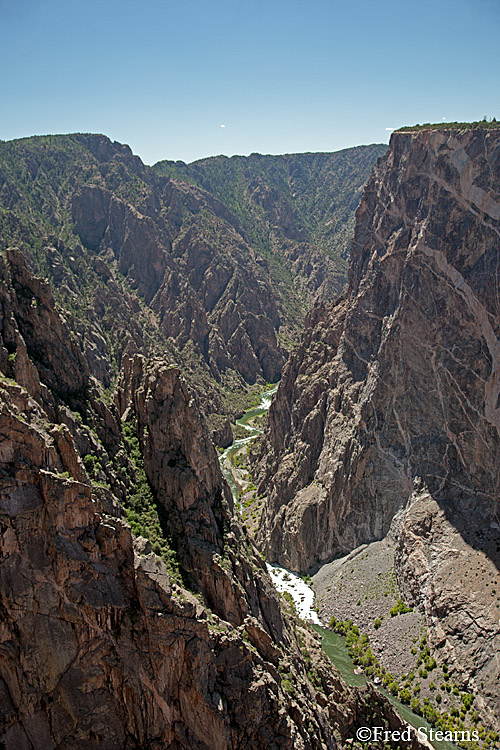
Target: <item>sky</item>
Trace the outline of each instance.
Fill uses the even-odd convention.
[[[190,161],[215,154],[284,153],[336,150],[362,144],[387,142],[391,129],[409,124],[500,117],[500,0],[324,0],[156,0],[140,2],[129,0],[0,0],[0,138],[5,140],[43,133],[96,132],[127,144],[149,165],[163,159]]]

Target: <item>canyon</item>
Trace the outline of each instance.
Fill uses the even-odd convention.
[[[354,211],[373,162],[386,151],[383,145],[361,147],[334,154],[277,156],[264,169],[247,157],[244,176],[237,179],[232,195],[225,196],[226,172],[239,164],[238,158],[227,160],[230,166],[219,171],[217,159],[206,165],[176,165],[175,175],[165,162],[149,168],[126,146],[99,135],[77,134],[28,138],[0,144],[0,247],[20,247],[32,271],[49,280],[52,292],[78,339],[93,377],[106,389],[113,389],[124,358],[139,352],[146,356],[166,355],[179,366],[202,403],[215,443],[229,445],[228,418],[242,412],[249,385],[264,381],[277,381],[290,348],[299,337],[304,315],[315,293],[337,294],[345,281],[346,263],[342,253],[354,220]],[[177,172],[195,171],[198,179],[189,181]],[[202,186],[204,172],[208,173],[211,193]],[[334,174],[331,186],[322,178]],[[335,216],[335,224],[328,224],[330,214]]]
[[[403,728],[404,724],[382,695],[348,687],[322,653],[317,636],[280,602],[259,552],[239,521],[211,439],[218,431],[204,417],[234,415],[252,395],[252,381],[278,376],[284,354],[276,343],[274,298],[263,263],[235,230],[236,218],[206,192],[182,182],[156,177],[128,149],[101,136],[77,135],[1,144],[0,365],[1,507],[0,741],[6,749],[170,747],[175,748],[340,748],[373,716],[386,727]],[[228,289],[216,327],[207,325],[199,300],[213,307],[220,290],[207,286],[210,279]],[[239,330],[248,352],[253,328],[260,348],[245,372],[243,350],[237,346],[238,306],[246,323]],[[242,389],[240,402],[229,398]],[[175,232],[187,216],[185,231]]]
[[[388,726],[404,726],[383,697],[347,687],[322,654],[317,638],[296,618],[285,615],[259,552],[235,515],[231,494],[222,476],[204,418],[180,371],[167,360],[136,355],[125,362],[112,404],[103,401],[67,324],[56,308],[48,284],[32,275],[20,255],[11,250],[2,261],[1,307],[3,344],[16,343],[12,375],[0,377],[1,515],[0,740],[5,748],[204,748],[254,747],[337,748],[373,715]]]
[[[357,577],[380,563],[380,544],[398,592],[426,630],[428,646],[475,701],[474,707],[487,730],[498,730],[499,577],[498,460],[499,456],[498,275],[500,220],[500,134],[496,128],[448,129],[393,133],[390,146],[366,146],[331,154],[213,158],[193,163],[161,162],[149,168],[126,147],[99,135],[45,136],[0,144],[0,707],[0,743],[8,750],[155,748],[219,750],[242,748],[355,748],[357,728],[377,724],[397,731],[407,725],[375,685],[349,686],[322,651],[320,638],[273,586],[265,561],[313,576],[320,616],[351,615],[354,604],[340,594],[347,556]],[[247,453],[258,515],[247,525],[221,472],[217,450],[233,442],[233,423],[264,389],[281,378],[263,433]],[[379,630],[366,624],[375,645]],[[413,732],[410,748],[422,747]]]

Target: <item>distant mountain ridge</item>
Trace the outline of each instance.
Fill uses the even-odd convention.
[[[203,188],[220,200],[238,217],[246,239],[270,262],[270,272],[276,274],[275,261],[276,255],[288,272],[298,285],[301,297],[308,307],[317,293],[328,300],[339,294],[345,282],[350,239],[354,228],[354,213],[374,162],[386,152],[387,147],[381,144],[349,148],[331,153],[302,153],[279,156],[255,154],[248,156],[212,157],[187,164],[180,162],[158,162],[154,167],[155,172],[176,177]]]
[[[94,376],[106,390],[115,383],[124,355],[165,353],[178,364],[197,391],[218,440],[226,417],[239,409],[236,393],[245,393],[249,383],[277,380],[288,351],[299,333],[305,311],[318,290],[335,297],[345,281],[344,252],[360,187],[383,146],[354,149],[336,154],[260,157],[214,160],[174,168],[163,163],[149,168],[125,146],[100,135],[75,134],[34,137],[0,144],[0,212],[1,248],[19,246],[33,271],[47,277]],[[218,163],[237,165],[243,176],[220,181]],[[339,194],[335,233],[327,225],[328,206]],[[321,200],[319,187],[330,180],[332,186]],[[259,173],[253,162],[263,165]],[[187,172],[196,171],[196,181]]]

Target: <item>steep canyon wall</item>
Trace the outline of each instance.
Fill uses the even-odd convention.
[[[425,611],[434,644],[455,663],[462,676],[482,692],[493,713],[499,710],[495,684],[499,673],[499,591],[500,341],[500,131],[479,129],[460,131],[424,130],[418,133],[394,133],[388,154],[375,166],[358,208],[347,290],[333,305],[316,307],[308,319],[302,343],[287,363],[270,416],[262,462],[260,492],[268,493],[258,536],[268,558],[300,572],[386,535],[392,526],[397,541],[396,572],[401,591]]]

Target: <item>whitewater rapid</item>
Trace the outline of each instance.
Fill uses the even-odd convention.
[[[298,575],[279,566],[273,565],[266,563],[268,571],[277,590],[281,593],[287,592],[292,596],[298,615],[303,619],[318,625],[323,625],[314,607],[314,592],[310,586]]]

